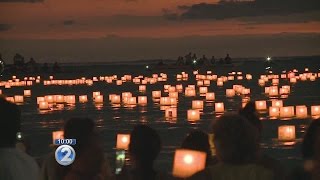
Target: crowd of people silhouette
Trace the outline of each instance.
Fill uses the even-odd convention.
[[[146,125],[138,125],[133,128],[130,135],[130,142],[128,151],[131,163],[130,165],[126,165],[119,174],[114,174],[103,151],[103,142],[93,120],[86,118],[72,118],[67,121],[64,126],[64,134],[65,138],[73,138],[77,139],[77,144],[73,147],[77,153],[77,157],[73,164],[69,166],[61,166],[55,161],[53,153],[48,154],[41,163],[38,163],[21,148],[17,144],[17,133],[21,132],[21,113],[17,105],[0,98],[0,114],[2,118],[0,122],[0,136],[2,139],[0,142],[0,180],[7,180],[104,180],[108,179],[131,180],[145,180],[180,179],[172,176],[170,173],[163,173],[154,168],[154,164],[161,150],[162,145],[162,141],[156,130]],[[297,180],[316,180],[320,178],[320,120],[313,120],[306,132],[302,145],[302,153],[305,160],[302,165],[291,172],[286,173],[280,162],[264,154],[261,150],[260,144],[262,125],[253,103],[249,102],[244,108],[232,114],[226,114],[215,120],[212,125],[213,139],[209,138],[208,134],[200,130],[195,130],[189,133],[182,143],[181,148],[194,150],[203,152],[207,154],[206,166],[205,169],[196,173],[187,179],[220,180],[267,180],[271,179],[280,180],[284,179]],[[215,154],[211,154],[210,143],[213,143],[215,147]]]

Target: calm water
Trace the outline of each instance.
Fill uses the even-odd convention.
[[[147,85],[148,106],[144,107],[127,108],[123,107],[112,107],[108,102],[108,94],[112,93],[119,94],[125,91],[133,92],[134,97],[143,94],[138,91],[138,85],[131,83],[124,83],[121,87],[114,84],[107,84],[104,82],[98,82],[91,86],[80,85],[78,86],[49,86],[45,87],[38,84],[25,89],[32,89],[32,97],[24,99],[26,102],[21,106],[23,119],[22,127],[26,137],[30,142],[32,154],[37,157],[42,156],[51,151],[49,145],[52,141],[51,136],[51,132],[62,128],[64,121],[71,117],[88,117],[95,120],[104,140],[105,146],[105,152],[109,154],[110,162],[114,162],[114,151],[116,136],[117,133],[128,133],[136,124],[143,123],[147,124],[156,129],[160,135],[163,142],[163,148],[157,162],[157,167],[163,170],[171,171],[174,150],[179,147],[183,139],[188,132],[193,129],[200,129],[209,132],[211,122],[215,120],[215,116],[212,103],[204,103],[205,106],[201,120],[193,124],[189,123],[186,119],[186,111],[191,108],[191,101],[195,99],[202,99],[201,97],[191,98],[185,98],[182,93],[179,96],[178,111],[178,120],[170,122],[164,119],[164,111],[161,111],[158,104],[153,103],[151,96],[152,90],[162,90],[164,84],[169,84],[173,85],[182,83],[184,87],[188,84],[195,84],[195,80],[192,75],[192,70],[167,70],[163,72],[168,74],[168,82],[163,82],[152,85]],[[266,113],[262,117],[263,126],[262,145],[264,151],[273,157],[282,161],[286,166],[291,167],[296,165],[301,160],[300,151],[301,138],[302,138],[307,126],[312,119],[269,120]],[[223,87],[217,87],[215,82],[212,82],[208,90],[216,93],[216,101],[224,101],[227,111],[236,111],[241,105],[241,97],[237,97],[228,99],[225,96],[225,88],[232,88],[232,84],[241,84],[248,88],[251,88],[251,100],[266,100],[270,99],[263,94],[264,88],[257,85],[259,75],[264,73],[264,63],[260,62],[245,62],[236,68],[222,69],[214,68],[213,72],[219,76],[224,75],[234,70],[253,74],[253,79],[249,81],[245,80],[239,81],[237,80],[225,83]],[[67,79],[85,77],[90,78],[101,75],[104,76],[116,74],[120,77],[125,74],[140,75],[146,75],[150,76],[153,73],[145,70],[143,65],[132,65],[128,66],[118,65],[92,65],[73,67],[66,66],[62,68],[67,72],[54,75],[56,79]],[[288,98],[284,99],[284,105],[308,105],[310,115],[310,105],[315,105],[320,104],[320,87],[319,80],[312,82],[299,82],[291,86],[291,93]],[[64,109],[41,113],[37,108],[36,97],[51,94],[61,94],[65,95],[72,94],[79,95],[88,94],[88,103],[83,104],[77,103],[73,106],[65,105]],[[319,70],[320,65],[320,61],[305,59],[307,60],[287,61],[276,62],[275,72],[278,73],[285,69],[296,68],[302,72],[307,65],[312,73]],[[277,141],[277,130],[279,125],[295,125],[297,139],[294,145],[286,146]],[[92,91],[100,91],[104,98],[104,105],[98,109],[92,102]],[[175,79],[175,74],[182,71],[189,73],[189,82],[177,82]],[[9,89],[2,89],[4,94],[10,95],[17,94],[23,94],[23,87],[16,87]],[[280,80],[280,86],[290,84],[287,80]],[[48,79],[49,74],[43,76],[43,78]]]

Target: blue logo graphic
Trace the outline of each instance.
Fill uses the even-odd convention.
[[[75,159],[76,155],[75,150],[69,145],[62,145],[58,147],[55,152],[55,158],[56,160],[60,165],[67,166],[73,163]]]

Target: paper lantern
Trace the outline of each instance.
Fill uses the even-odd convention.
[[[24,101],[24,97],[20,95],[15,95],[14,98],[14,102],[18,104],[22,104]]]
[[[62,95],[55,95],[54,98],[54,102],[59,103],[64,103],[64,96]]]
[[[281,100],[272,100],[272,106],[275,107],[283,107],[283,101]]]
[[[147,105],[147,96],[138,96],[138,104],[142,106]]]
[[[233,89],[226,89],[226,97],[230,97],[228,98],[233,97],[235,96],[235,90]]]
[[[206,100],[209,101],[214,101],[215,99],[215,93],[213,92],[210,92],[206,93]]]
[[[80,95],[79,98],[79,102],[82,103],[86,103],[88,100],[87,95]]]
[[[177,118],[177,108],[169,108],[165,109],[165,117],[168,118]]]
[[[76,100],[75,95],[69,95],[64,97],[66,97],[66,103],[69,104],[75,104],[75,100],[76,102],[75,98]]]
[[[203,81],[199,80],[198,82],[197,80],[197,86],[203,86]]]
[[[195,121],[200,120],[200,114],[199,110],[197,110],[191,109],[187,111],[187,119],[190,121]]]
[[[96,97],[95,95],[94,102],[99,104],[102,103],[103,103],[103,95],[97,95]]]
[[[139,85],[139,91],[141,92],[145,92],[146,90],[146,85]]]
[[[176,98],[178,98],[178,94],[179,96],[178,92],[169,92],[169,97]]]
[[[64,131],[53,131],[52,134],[52,138],[53,144],[55,144],[55,140],[58,139],[64,139]]]
[[[196,96],[196,92],[195,89],[188,87],[186,87],[185,90],[185,96],[187,97],[191,97]]]
[[[130,134],[117,134],[117,139],[116,148],[118,149],[122,149],[127,150],[129,146],[130,142]]]
[[[223,102],[219,102],[215,103],[215,112],[218,113],[223,113],[225,111],[224,104]]]
[[[178,84],[177,86],[176,84],[176,89],[178,92],[182,92],[183,90],[183,85],[182,84]]]
[[[171,93],[176,92],[176,87],[175,86],[171,86],[168,88],[168,92]]]
[[[171,104],[170,99],[170,97],[161,97],[160,100],[160,105],[165,106],[169,106]]]
[[[203,101],[201,100],[193,100],[192,103],[192,109],[203,109]]]
[[[136,99],[136,97],[128,97],[127,104],[130,105],[136,105],[137,104]]]
[[[208,88],[206,87],[199,87],[199,93],[202,94],[206,94],[208,92]]]
[[[204,86],[210,86],[211,82],[210,84],[210,80],[204,80],[203,83]]]
[[[200,171],[204,169],[205,168],[206,160],[206,154],[207,153],[198,151],[183,149],[177,149],[175,152],[174,158],[173,169],[173,176],[181,178],[187,178]]]
[[[24,96],[26,97],[30,97],[31,95],[31,90],[24,90]],[[1,93],[0,92],[0,94],[1,94]]]
[[[122,86],[123,81],[121,80],[117,80],[116,83],[116,85],[120,86],[121,84]]]
[[[320,116],[320,105],[314,105],[316,106],[311,106],[311,116]]]
[[[177,102],[177,98],[173,97],[169,97],[170,103],[170,104],[172,107],[176,107],[178,100]]]
[[[259,79],[258,82],[258,83],[260,86],[264,86],[265,85],[265,81],[263,79]]]
[[[246,78],[247,80],[251,80],[252,79],[252,75],[250,74],[246,74]]]
[[[268,109],[267,108],[266,101],[262,101],[264,100],[260,101],[255,101],[255,104],[256,110],[260,111],[264,111]]]
[[[277,107],[271,106],[273,107],[269,107],[269,114],[270,118],[275,118],[279,117],[280,112],[279,107]]]
[[[274,85],[278,85],[279,83],[279,79],[272,79],[272,84]]]
[[[152,97],[155,98],[160,98],[161,96],[161,91],[152,91]]]
[[[276,86],[272,86],[271,88],[270,86],[269,92],[269,96],[278,96],[279,92],[278,94],[278,87]]]
[[[219,87],[223,86],[223,81],[217,81],[217,86],[221,86]]]
[[[46,102],[51,103],[55,102],[54,101],[54,99],[52,95],[49,95],[44,97]]]
[[[294,115],[294,107],[292,106],[287,106],[285,107],[280,107],[280,118],[292,118]]]
[[[112,104],[120,104],[121,100],[121,99],[120,95],[116,95],[112,96],[110,100]]]
[[[290,79],[290,83],[296,83],[297,81],[298,80],[294,77],[293,77],[291,78]]]
[[[282,125],[284,126],[279,126],[278,129],[278,139],[281,141],[294,141],[296,137],[295,130],[295,126],[289,125]]]
[[[93,98],[97,97],[96,96],[100,95],[100,92],[98,91],[94,92],[93,93]]]
[[[38,105],[41,101],[45,101],[45,98],[43,97],[37,97],[37,103]]]
[[[302,119],[307,118],[308,114],[307,109],[307,107],[303,105],[301,106],[296,106],[296,117]]]

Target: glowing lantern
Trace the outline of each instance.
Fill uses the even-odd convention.
[[[215,112],[218,113],[223,113],[225,111],[224,104],[223,102],[219,102],[215,103]]]
[[[55,102],[54,101],[54,99],[52,95],[49,95],[44,97],[46,102],[51,103]]]
[[[265,81],[263,79],[259,79],[258,82],[258,83],[260,86],[264,86],[265,85]]]
[[[202,94],[206,94],[208,92],[208,88],[206,87],[199,87],[199,93]]]
[[[213,92],[210,92],[206,93],[206,100],[209,101],[214,101],[215,99],[215,93]]]
[[[116,83],[116,85],[120,86],[121,84],[122,86],[123,81],[121,80],[117,80]]]
[[[282,125],[284,126],[279,126],[278,129],[278,139],[281,141],[294,141],[296,137],[295,130],[295,126],[289,125]]]
[[[187,178],[200,171],[204,169],[205,168],[206,160],[206,153],[198,151],[183,149],[177,149],[175,152],[173,168],[173,176],[181,178]]]
[[[226,89],[226,97],[234,97],[235,95],[235,90],[233,89]]]
[[[31,90],[24,90],[24,96],[26,97],[30,97],[31,95]],[[0,94],[1,94],[1,93],[0,92]]]
[[[168,118],[177,118],[177,108],[169,108],[165,109],[165,117]]]
[[[195,89],[188,87],[186,87],[185,90],[185,96],[188,97],[196,96],[196,92]]]
[[[223,86],[223,81],[217,81],[217,86],[221,86],[219,87]]]
[[[320,116],[320,105],[315,105],[317,106],[311,106],[311,116]]]
[[[94,102],[96,103],[100,103],[98,104],[103,103],[103,95],[97,95],[96,97],[95,95]]]
[[[298,80],[294,77],[293,77],[291,78],[290,79],[290,83],[296,83],[297,81]]]
[[[267,108],[266,101],[255,101],[256,110],[260,111],[264,111],[268,109]]]
[[[52,134],[52,139],[54,145],[56,139],[64,139],[64,131],[53,131]]]
[[[146,85],[139,85],[139,91],[141,92],[145,92],[146,90]]]
[[[252,75],[250,74],[246,74],[246,78],[247,80],[251,80],[252,79]]]
[[[178,92],[169,92],[169,97],[176,98],[178,98],[178,94],[179,96]]]
[[[278,96],[278,87],[276,86],[272,86],[271,88],[270,86],[269,92],[269,96]]]
[[[138,96],[138,104],[143,106],[147,104],[147,96]]]
[[[183,90],[183,85],[182,84],[178,84],[177,86],[176,84],[176,89],[178,92],[182,92]]]
[[[79,98],[79,102],[82,103],[86,103],[88,100],[87,95],[80,95]]]
[[[66,97],[66,103],[69,104],[75,104],[75,98],[76,100],[75,95],[69,95],[64,97]]]
[[[307,108],[307,107],[303,105],[301,106],[296,106],[296,116],[297,118],[301,118],[302,119],[307,118],[307,113],[308,115]]]
[[[54,102],[59,103],[64,103],[64,96],[62,95],[55,95],[54,98]]]
[[[275,107],[271,106],[273,107],[269,107],[269,115],[271,118],[275,118],[279,117],[280,112],[279,107]]]
[[[130,143],[130,134],[117,134],[117,139],[116,148],[118,149],[122,149],[127,150]]]
[[[20,95],[15,95],[14,98],[14,102],[18,104],[20,104],[24,102],[24,97]]]
[[[283,105],[283,101],[281,100],[272,100],[272,106],[275,107],[282,107]]]
[[[272,79],[272,84],[274,85],[278,85],[279,83],[279,79]]]
[[[10,102],[14,103],[14,97],[6,97],[6,100]]]
[[[203,86],[203,81],[197,81],[197,86]]]
[[[176,92],[176,87],[174,86],[170,86],[168,89],[168,91],[169,93]]]
[[[112,104],[120,104],[121,100],[121,99],[120,95],[116,95],[112,96],[110,100]]]
[[[294,107],[292,106],[287,106],[285,107],[280,107],[280,118],[292,118],[294,115]]]
[[[161,96],[161,91],[152,91],[152,97],[155,98],[160,98]]]
[[[100,92],[98,91],[94,92],[93,93],[93,98],[97,97],[96,96],[100,95]]]
[[[195,121],[200,120],[200,114],[199,110],[197,110],[191,109],[187,111],[187,119],[190,121]]]
[[[38,105],[41,101],[45,101],[45,98],[43,97],[37,97],[37,103]]]
[[[136,106],[135,105],[137,104],[136,100],[137,102],[136,98],[137,99],[136,97],[129,97],[127,101],[127,104],[130,105]]]
[[[203,83],[204,86],[210,86],[211,82],[210,84],[210,80],[204,80]]]
[[[203,109],[203,101],[199,100],[193,100],[192,103],[192,109]]]

